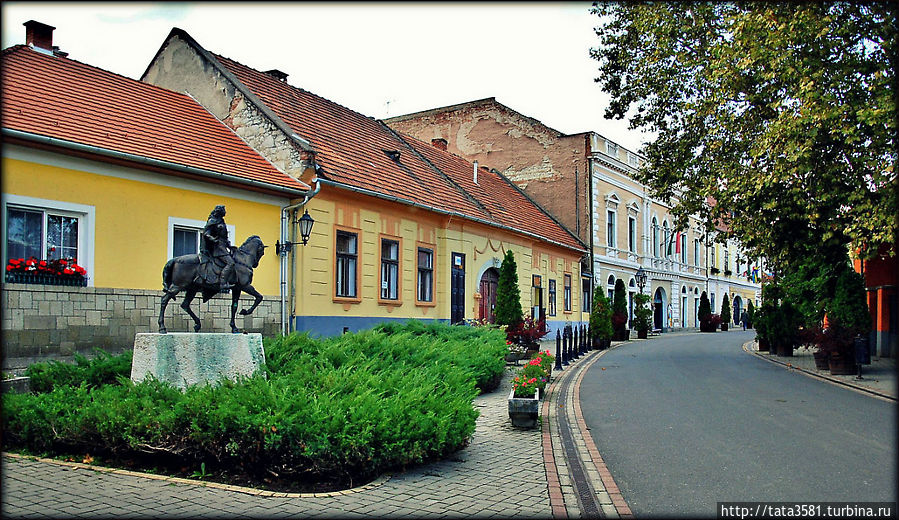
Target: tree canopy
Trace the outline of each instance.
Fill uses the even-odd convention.
[[[878,244],[894,241],[897,224],[896,127],[897,9],[893,3],[805,2],[597,2],[591,11],[600,18],[596,31],[600,44],[590,52],[599,63],[598,83],[612,98],[606,118],[630,118],[630,128],[652,131],[659,136],[641,150],[647,160],[637,176],[657,196],[670,203],[679,227],[685,227],[688,215],[699,215],[709,232],[722,224],[728,231],[719,237],[735,236],[752,256],[763,256],[783,266],[821,244],[864,247],[873,252]]]

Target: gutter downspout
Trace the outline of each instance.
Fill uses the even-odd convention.
[[[286,254],[279,255],[280,277],[281,321],[281,333],[285,336],[289,333],[291,328],[288,321],[287,303],[289,290],[289,301],[293,310],[294,306],[296,283],[296,255],[291,248],[290,268],[288,271],[288,259]],[[289,205],[281,208],[280,236],[282,243],[293,242],[296,234],[294,220],[289,215],[305,205],[321,190],[321,182],[317,179],[315,183],[315,188],[311,194],[307,192],[302,202]],[[288,273],[292,283],[288,284]],[[290,229],[288,234],[288,222]]]

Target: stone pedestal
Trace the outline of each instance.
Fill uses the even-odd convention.
[[[223,378],[233,380],[240,376],[250,376],[262,367],[265,361],[261,334],[197,333],[138,333],[135,337],[131,377],[132,381],[139,382],[151,375],[180,389],[199,384],[216,384]]]

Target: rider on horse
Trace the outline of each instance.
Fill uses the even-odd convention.
[[[224,219],[226,213],[224,205],[217,205],[211,213],[203,230],[201,245],[201,254],[213,259],[214,263],[224,263],[224,267],[220,275],[220,290],[223,292],[231,289],[234,284],[230,283],[234,271],[234,261],[232,257],[231,245],[228,236],[228,231]]]

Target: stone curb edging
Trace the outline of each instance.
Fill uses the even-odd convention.
[[[809,371],[797,366],[770,357],[750,349],[749,345],[755,343],[755,340],[746,342],[742,346],[742,350],[758,358],[763,359],[772,363],[778,364],[790,369],[798,371],[803,374],[812,377],[837,385],[843,386],[855,391],[868,394],[872,396],[891,401],[897,403],[897,397],[886,394],[858,385]]]
[[[605,490],[610,496],[620,518],[633,518],[632,513],[607,467],[601,457],[589,433],[580,408],[580,383],[588,368],[607,352],[626,343],[622,343],[601,351],[597,354],[592,354],[584,366],[572,365],[568,369],[578,368],[573,384],[574,420],[580,430],[588,451],[592,460],[581,462],[593,464],[599,474]],[[549,412],[552,404],[554,409],[559,410],[559,405],[555,401],[557,386],[567,381],[569,372],[565,371],[550,384],[542,408],[542,439],[544,464],[553,518],[564,519],[570,518],[565,504],[550,433]]]
[[[634,518],[630,509],[608,468],[601,456],[590,434],[582,413],[580,403],[580,384],[586,372],[606,351],[602,351],[589,362],[578,374],[574,384],[574,410],[577,423],[583,434],[584,441],[593,463],[599,474],[606,491],[611,498],[620,518]]]
[[[278,492],[219,483],[133,471],[82,463],[61,461],[53,459],[24,455],[3,451],[2,456],[19,459],[25,459],[78,469],[84,469],[97,472],[167,481],[173,483],[197,486],[236,492],[257,496],[268,497],[299,498],[321,498],[347,495],[367,491],[380,486],[388,481],[393,476],[389,474],[384,474],[368,484],[350,489],[330,492],[312,493],[296,493]]]

